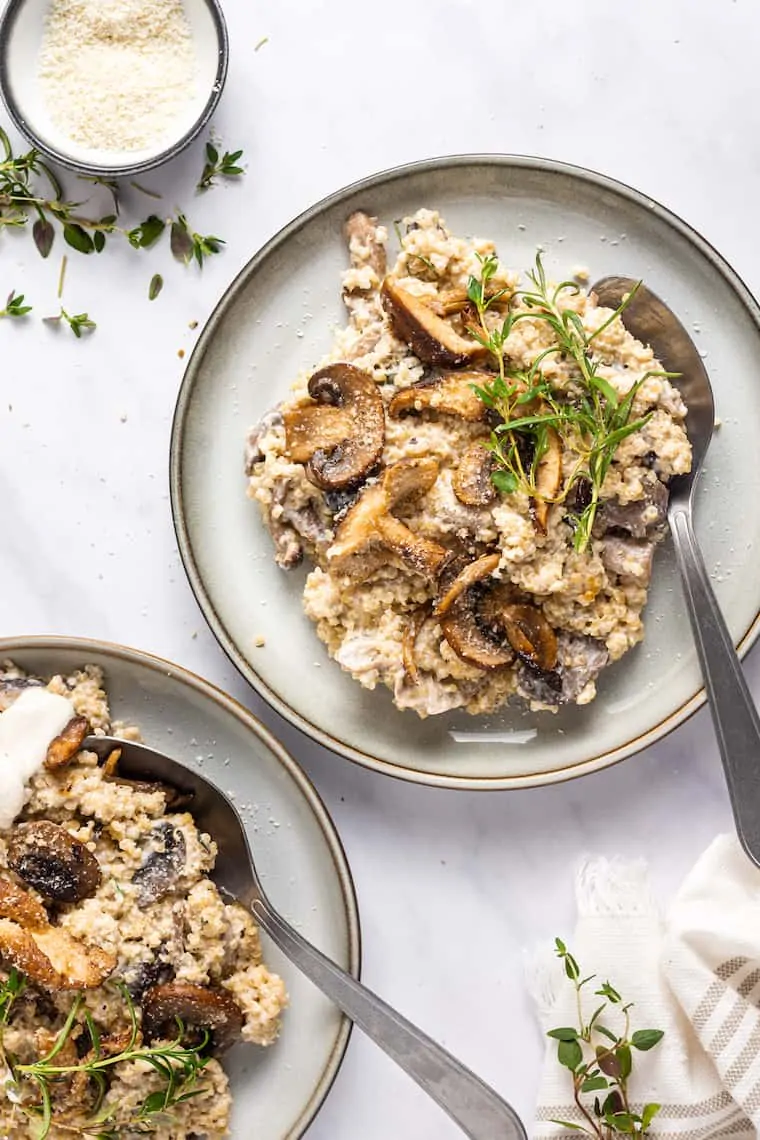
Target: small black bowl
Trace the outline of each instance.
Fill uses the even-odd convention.
[[[193,34],[198,62],[197,116],[180,120],[181,134],[169,145],[162,143],[159,150],[134,152],[134,158],[126,151],[93,150],[66,139],[52,122],[45,108],[41,85],[37,77],[37,59],[43,36],[45,20],[51,0],[9,0],[0,19],[0,94],[11,119],[19,131],[46,157],[63,166],[80,173],[108,178],[133,176],[155,168],[175,157],[193,142],[209,121],[220,99],[228,71],[229,43],[225,19],[218,0],[184,0],[185,11]],[[209,96],[203,101],[205,90]]]

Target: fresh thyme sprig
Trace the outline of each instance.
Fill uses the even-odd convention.
[[[2,1037],[15,1001],[25,988],[24,977],[13,969],[0,992],[0,1050],[10,1075],[5,1084],[6,1094],[10,1092],[21,1111],[41,1125],[38,1140],[46,1140],[53,1126],[72,1134],[97,1140],[116,1140],[126,1132],[130,1135],[154,1132],[157,1125],[165,1121],[174,1107],[207,1092],[207,1087],[198,1082],[209,1059],[205,1052],[209,1042],[207,1032],[199,1043],[186,1044],[184,1024],[177,1018],[177,1034],[172,1042],[151,1046],[143,1046],[135,1006],[125,985],[117,985],[125,1003],[129,1025],[128,1036],[123,1046],[113,1053],[107,1049],[81,994],[75,998],[64,1023],[47,1053],[35,1061],[22,1064],[5,1050]],[[161,1078],[161,1086],[146,1095],[136,1111],[125,1112],[119,1103],[107,1103],[109,1077],[117,1065],[139,1061],[151,1067]],[[69,1082],[82,1077],[91,1085],[95,1094],[94,1102],[80,1122],[55,1119],[55,1095]],[[87,1053],[74,1064],[62,1063],[63,1051],[69,1043],[74,1043],[83,1032],[89,1045]]]
[[[569,280],[550,287],[539,252],[534,269],[528,275],[532,288],[515,291],[505,318],[494,324],[486,319],[489,309],[510,291],[504,288],[493,291],[487,287],[499,268],[495,255],[480,256],[480,276],[470,276],[468,294],[479,322],[469,330],[491,354],[499,373],[490,384],[475,389],[482,400],[499,417],[489,445],[497,461],[492,481],[504,493],[524,492],[533,497],[542,497],[537,484],[541,461],[548,450],[552,431],[575,460],[560,481],[559,489],[545,502],[566,502],[572,489],[576,489],[574,509],[566,517],[573,529],[575,550],[584,551],[589,544],[604,481],[620,442],[646,425],[652,413],[631,419],[634,399],[649,376],[673,377],[671,373],[649,370],[622,396],[600,372],[600,363],[594,356],[593,341],[621,315],[635,294],[635,288],[598,328],[588,333],[578,312],[562,303],[563,297],[578,295],[578,284]],[[537,355],[529,367],[518,368],[510,365],[508,339],[518,323],[526,320],[543,322],[552,332],[552,343]],[[565,390],[553,386],[542,367],[553,356],[570,362],[574,372],[571,383]]]
[[[205,151],[206,161],[197,187],[197,191],[204,191],[210,188],[215,184],[218,177],[235,178],[243,175],[245,171],[239,162],[243,155],[242,149],[232,152],[225,152],[221,157],[217,148],[213,143],[207,142]]]
[[[4,308],[0,312],[0,318],[20,318],[32,311],[32,306],[24,303],[25,298],[23,294],[17,295],[13,290],[8,297]]]
[[[6,132],[0,126],[0,227],[20,228],[30,224],[35,247],[43,258],[49,257],[59,231],[67,245],[81,254],[101,253],[112,235],[124,238],[135,248],[147,248],[155,244],[167,227],[171,225],[172,251],[176,258],[186,264],[193,259],[201,266],[207,256],[221,252],[224,241],[212,235],[203,236],[191,229],[184,214],[179,212],[167,221],[152,213],[137,226],[127,228],[119,224],[120,203],[117,184],[111,180],[92,177],[83,180],[107,188],[113,197],[113,212],[98,218],[89,218],[80,213],[84,202],[67,200],[60,182],[52,169],[34,148],[24,154],[16,155]],[[210,148],[217,154],[217,167],[212,171],[210,186],[217,174],[234,177],[244,174],[244,169],[235,165],[243,151],[227,153],[220,159],[214,147]],[[138,186],[143,193],[158,196]]]
[[[58,325],[62,322],[66,322],[77,339],[81,339],[84,331],[94,331],[97,327],[96,322],[91,319],[87,313],[78,314],[74,315],[70,314],[61,306],[60,313],[54,316],[43,318],[45,324]]]
[[[618,1134],[646,1136],[651,1122],[662,1107],[655,1103],[645,1103],[639,1115],[631,1106],[628,1086],[633,1066],[633,1050],[648,1051],[656,1046],[664,1036],[663,1031],[650,1029],[631,1032],[630,1019],[631,1003],[623,1005],[621,995],[607,980],[593,994],[606,1000],[596,1007],[588,1022],[583,1010],[582,991],[595,979],[594,974],[583,978],[578,964],[561,939],[557,938],[555,944],[557,956],[562,960],[566,976],[575,988],[578,1016],[578,1027],[560,1027],[549,1031],[548,1036],[557,1041],[558,1062],[572,1073],[574,1101],[585,1123],[554,1120],[560,1126],[603,1140],[609,1140]],[[600,1020],[612,1007],[618,1007],[624,1021],[623,1033],[616,1033]],[[593,1094],[593,1102],[583,1101],[584,1094]]]

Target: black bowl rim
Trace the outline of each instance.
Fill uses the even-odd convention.
[[[216,76],[208,99],[200,116],[182,137],[164,150],[138,162],[112,166],[78,160],[48,143],[30,126],[11,88],[7,58],[12,29],[27,0],[8,0],[0,18],[0,95],[10,118],[17,130],[45,157],[65,168],[83,174],[105,178],[122,178],[144,173],[163,165],[183,152],[200,134],[215,112],[225,86],[229,64],[229,39],[226,21],[219,0],[204,0],[213,20],[218,42],[218,55]]]

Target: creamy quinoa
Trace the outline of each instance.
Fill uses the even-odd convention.
[[[568,409],[584,409],[593,396],[575,357],[562,351],[552,325],[531,312],[523,278],[499,260],[492,241],[454,236],[436,210],[422,209],[397,225],[400,249],[389,266],[387,228],[362,212],[352,215],[346,227],[350,263],[341,283],[349,318],[324,361],[297,377],[289,397],[249,432],[245,457],[249,496],[256,501],[273,540],[275,559],[284,569],[311,562],[303,596],[304,609],[333,659],[365,688],[388,687],[397,706],[427,716],[459,708],[473,714],[491,713],[513,697],[539,710],[592,701],[599,673],[644,638],[642,619],[656,546],[664,536],[669,480],[691,470],[691,449],[684,425],[687,407],[648,345],[642,344],[577,280],[558,291],[545,284],[571,334],[583,337],[595,388],[606,412],[625,407],[625,427],[599,476],[566,422]],[[527,411],[550,424],[552,408],[566,418],[532,436],[502,435],[498,411],[476,392],[490,392],[500,372],[489,338],[504,327],[508,333],[500,350],[512,421]],[[493,441],[517,440],[509,462],[532,473],[517,483],[493,453]],[[473,296],[473,281],[483,284],[481,313]]]
[[[211,880],[217,849],[213,837],[198,830],[192,816],[164,785],[139,783],[119,778],[117,754],[100,765],[96,754],[78,748],[87,733],[139,738],[136,728],[112,722],[101,670],[88,666],[65,677],[35,679],[8,662],[0,667],[0,724],[34,692],[44,690],[70,701],[74,715],[27,784],[22,812],[0,834],[0,984],[4,993],[22,976],[24,987],[6,1011],[1,1040],[0,1136],[24,1140],[42,1135],[39,1088],[17,1066],[38,1064],[56,1043],[69,1013],[76,1007],[73,1025],[55,1064],[73,1067],[94,1059],[160,1048],[178,1037],[177,1016],[184,1022],[183,1043],[202,1061],[187,1098],[161,1112],[155,1107],[168,1080],[141,1056],[103,1067],[104,1085],[82,1073],[57,1075],[51,1082],[50,1138],[151,1135],[162,1140],[208,1140],[228,1136],[232,1094],[219,1056],[237,1040],[264,1047],[274,1043],[287,999],[283,983],[263,962],[258,929],[243,906],[225,903]],[[130,1047],[130,1004],[138,1025]]]

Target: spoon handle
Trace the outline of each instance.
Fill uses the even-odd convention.
[[[693,529],[690,507],[671,509],[669,517],[691,622],[721,756],[724,767],[739,839],[750,858],[760,867],[760,720],[731,637],[715,597]]]
[[[471,1140],[526,1140],[526,1132],[516,1112],[478,1077],[381,999],[334,963],[304,939],[264,900],[256,900],[251,906],[257,921],[283,953],[305,975],[356,1025],[360,1028],[413,1078],[448,1114]]]

